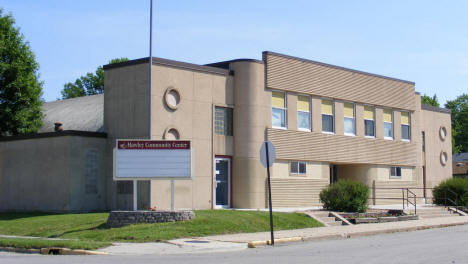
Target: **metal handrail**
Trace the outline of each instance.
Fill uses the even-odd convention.
[[[417,197],[415,193],[409,190],[409,188],[406,188],[407,192],[407,206],[408,206],[408,202],[412,204],[414,207],[414,213],[416,216],[417,210],[417,200],[416,196]],[[411,193],[413,195],[414,199],[414,204],[410,201],[409,200],[409,196],[408,194]]]

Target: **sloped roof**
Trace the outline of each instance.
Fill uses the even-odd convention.
[[[97,132],[103,132],[104,108],[104,94],[99,94],[97,95],[87,96],[50,102],[43,103],[42,110],[44,115],[43,120],[43,125],[39,131],[40,133],[47,132],[54,132],[54,123],[61,122],[64,130],[73,130]]]
[[[459,154],[454,154],[452,158],[452,161],[455,162],[468,162],[468,153],[457,153]]]

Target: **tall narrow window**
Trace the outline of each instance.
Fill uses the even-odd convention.
[[[216,106],[215,109],[215,133],[219,135],[233,136],[233,108],[221,107]]]
[[[365,136],[370,137],[375,137],[375,129],[374,108],[371,106],[364,106],[364,120],[365,132]]]
[[[298,109],[298,130],[308,131],[312,130],[310,128],[310,101],[309,96],[303,96],[299,95],[298,97],[298,101],[297,105]]]
[[[286,128],[286,112],[285,93],[283,92],[273,91],[272,94],[272,127],[279,128]]]
[[[383,113],[384,129],[384,138],[387,139],[393,139],[393,114],[391,109],[384,109]]]
[[[331,100],[322,100],[321,106],[322,116],[322,131],[326,133],[334,133],[334,116],[333,101]]]
[[[402,140],[409,141],[410,141],[411,134],[410,123],[410,113],[408,112],[401,112],[401,132]]]
[[[355,135],[355,105],[352,103],[344,103],[344,134],[347,135]]]

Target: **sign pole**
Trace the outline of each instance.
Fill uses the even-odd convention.
[[[271,245],[274,245],[274,234],[273,225],[272,208],[271,189],[270,176],[270,172],[269,168],[270,164],[269,157],[269,148],[267,142],[265,142],[266,154],[267,168],[268,184],[269,202],[269,210],[270,220],[271,238]]]
[[[138,190],[137,182],[138,182],[137,180],[133,180],[133,211],[137,211],[138,210],[137,205],[137,188]]]
[[[174,211],[174,181],[172,178],[170,182],[171,182],[171,211]]]

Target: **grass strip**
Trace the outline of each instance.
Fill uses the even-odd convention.
[[[0,247],[9,247],[29,249],[38,249],[52,247],[68,248],[73,249],[78,249],[93,250],[111,245],[111,242],[84,241],[80,240],[79,241],[71,240],[57,240],[35,239],[9,238],[0,238]]]

